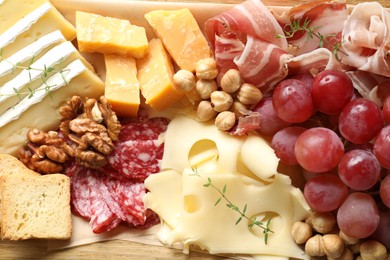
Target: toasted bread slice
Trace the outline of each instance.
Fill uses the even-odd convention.
[[[29,169],[19,160],[15,157],[11,155],[7,154],[0,154],[0,177],[5,175],[18,174],[26,174],[39,175],[38,173]]]
[[[27,174],[13,174],[5,175],[0,178],[0,182],[2,201],[1,209],[2,213],[1,230],[2,239],[17,240],[21,240],[33,238],[56,239],[69,239],[71,235],[72,225],[71,221],[70,198],[70,181],[68,177],[62,174],[41,175]]]

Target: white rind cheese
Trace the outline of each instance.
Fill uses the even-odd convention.
[[[0,36],[0,47],[2,59],[6,59],[16,52],[30,44],[46,34],[59,29],[67,40],[73,40],[75,37],[75,29],[72,24],[65,19],[48,1],[21,19],[2,34]]]
[[[264,256],[271,255],[280,259],[291,257],[304,260],[308,258],[299,246],[293,241],[290,233],[293,223],[306,217],[310,209],[299,189],[292,186],[288,176],[277,172],[278,160],[266,141],[258,135],[251,135],[237,138],[218,131],[214,125],[201,123],[184,116],[176,116],[171,120],[165,135],[164,156],[162,162],[162,171],[147,178],[145,182],[146,187],[149,191],[144,198],[145,205],[157,213],[162,221],[162,227],[158,235],[159,239],[167,245],[180,244],[187,251],[193,244],[214,254],[234,254],[258,256]],[[224,199],[215,205],[221,195],[218,191],[222,191],[226,185],[226,197],[242,211],[246,204],[246,215],[250,218],[256,216],[260,220],[265,222],[271,218],[270,228],[274,232],[269,234],[268,243],[265,245],[263,230],[258,227],[248,228],[249,221],[244,218],[239,224],[235,224],[240,214],[226,206]],[[208,177],[214,186],[204,187],[208,182]]]
[[[35,89],[34,94],[30,97],[26,97],[17,104],[8,110],[0,116],[0,128],[10,122],[17,119],[28,109],[35,104],[41,102],[44,98],[60,88],[68,85],[72,80],[74,78],[79,75],[87,69],[80,60],[76,60],[68,65],[62,72],[58,72],[49,78],[47,79],[46,83]],[[46,86],[50,86],[49,90]]]
[[[50,84],[60,89],[50,92],[50,96],[47,92],[36,92],[37,96],[34,95],[32,100],[33,104],[26,100],[22,102],[20,106],[16,109],[12,108],[7,112],[7,117],[3,122],[9,121],[0,128],[0,153],[15,154],[20,147],[27,141],[26,134],[29,129],[36,128],[43,130],[52,130],[58,127],[60,120],[58,110],[68,100],[74,95],[79,95],[84,97],[99,98],[104,92],[104,84],[98,76],[97,76],[87,67],[81,61],[77,60],[67,67],[69,82],[65,86],[63,76],[66,75],[64,70],[63,75],[58,74],[50,78]],[[46,94],[42,98],[42,93]],[[37,100],[41,102],[36,103]],[[28,109],[24,109],[28,106]],[[25,110],[23,113],[21,110]],[[41,87],[44,88],[43,84]]]
[[[45,80],[56,72],[62,70],[70,62],[76,59],[83,59],[81,55],[73,45],[71,42],[64,42],[51,49],[38,60],[30,65],[31,69],[25,69],[18,74],[17,76],[0,87],[0,114],[5,112],[5,111],[18,103],[21,98],[27,96],[45,81]],[[90,66],[85,60],[85,64]]]
[[[66,41],[66,40],[59,30],[58,30],[43,36],[36,41],[17,52],[8,58],[0,62],[0,85],[2,85],[6,82],[10,80],[18,74],[22,70],[17,67],[26,67],[38,59],[50,49],[57,44],[61,43]]]

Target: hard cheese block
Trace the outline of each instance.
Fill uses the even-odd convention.
[[[76,18],[77,38],[79,50],[85,52],[98,52],[106,54],[115,54],[132,56],[136,58],[141,58],[145,56],[148,51],[148,42],[146,36],[145,28],[129,24],[131,23],[127,20],[100,16],[100,15],[82,12],[76,12]]]
[[[4,0],[0,2],[0,23],[1,25],[0,30],[0,34],[2,33],[16,23],[16,22],[41,5],[49,0]]]
[[[136,117],[137,115],[140,103],[140,89],[137,77],[137,70],[135,58],[116,55],[108,54],[104,56],[106,69],[106,77],[105,96],[118,116],[125,116]]]
[[[205,58],[212,57],[212,53],[207,41],[201,31],[195,19],[189,9],[180,9],[178,10],[156,10],[145,14],[145,17],[176,63],[181,69],[185,69],[194,72],[196,63],[199,60]]]
[[[21,49],[32,43],[44,35],[59,29],[67,40],[73,40],[76,35],[75,29],[72,24],[65,19],[49,2],[47,2],[25,16],[3,33],[0,36],[0,40],[1,58],[4,59],[10,56]]]
[[[159,39],[152,39],[149,43],[149,54],[144,57],[144,58],[137,60],[138,75],[138,79],[140,83],[141,92],[146,101],[144,102],[157,110],[161,110],[170,106],[180,99],[184,94],[175,89],[173,82],[174,69],[170,58]]]
[[[19,102],[21,98],[28,96],[32,92],[52,75],[57,72],[65,72],[64,67],[72,61],[79,59],[90,69],[93,67],[86,61],[72,44],[72,43],[68,41],[62,43],[48,51],[48,52],[35,62],[30,65],[31,69],[25,69],[13,79],[0,86],[0,114],[4,112]],[[47,84],[47,91],[51,91],[51,85]]]
[[[36,89],[33,96],[24,98],[16,105],[1,115],[0,120],[0,153],[15,154],[20,147],[25,143],[27,131],[32,128],[38,128],[42,130],[52,130],[58,127],[60,120],[58,112],[59,107],[65,104],[66,100],[70,99],[74,95],[78,95],[93,98],[97,98],[104,94],[104,83],[87,67],[79,60],[75,60],[64,68],[63,72],[58,72],[46,80],[46,82]],[[50,86],[50,92],[47,91],[47,86]]]

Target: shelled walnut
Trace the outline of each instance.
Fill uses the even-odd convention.
[[[102,167],[108,163],[106,156],[112,152],[114,148],[114,142],[118,140],[121,126],[114,111],[103,95],[99,100],[87,98],[84,99],[78,96],[73,96],[59,111],[61,122],[59,128],[62,138],[54,131],[47,132],[36,130],[31,130],[28,134],[28,141],[25,147],[22,147],[19,152],[19,157],[21,161],[31,169],[44,174],[59,172],[63,170],[62,165],[72,157],[81,165],[94,169]]]
[[[58,133],[54,131],[45,132],[37,129],[31,129],[27,133],[28,142],[26,146],[21,148],[18,153],[19,158],[29,169],[45,174],[61,172],[63,168],[62,164],[69,160],[69,155],[65,152],[64,147],[66,145],[61,137],[59,137]]]

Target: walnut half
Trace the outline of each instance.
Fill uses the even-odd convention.
[[[46,174],[60,172],[64,169],[62,165],[72,157],[81,165],[94,169],[102,167],[108,163],[106,156],[112,152],[114,148],[114,142],[118,140],[121,125],[116,115],[112,110],[104,95],[98,100],[90,98],[82,98],[78,96],[73,96],[59,111],[61,122],[59,128],[62,137],[55,131],[46,132],[35,129],[29,131],[27,135],[28,141],[26,145],[19,150],[19,158],[26,166],[35,171]]]

